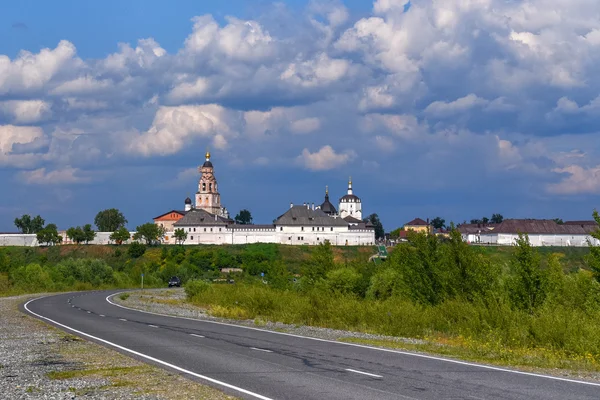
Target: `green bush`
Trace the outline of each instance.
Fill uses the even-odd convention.
[[[128,253],[130,257],[134,258],[138,258],[143,256],[146,251],[146,245],[143,244],[138,242],[134,242],[129,245],[128,249]]]
[[[206,292],[211,286],[210,284],[204,281],[200,280],[191,280],[184,285],[185,294],[188,299],[192,299],[202,293]]]

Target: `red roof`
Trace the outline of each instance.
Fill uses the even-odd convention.
[[[410,226],[427,226],[429,225],[427,222],[422,219],[418,218],[417,218],[413,220],[405,224],[405,225]]]

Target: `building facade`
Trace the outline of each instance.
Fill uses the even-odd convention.
[[[352,193],[352,181],[349,181],[348,194],[340,198],[340,209],[345,211],[339,214],[329,199],[329,191],[326,187],[325,200],[321,205],[316,207],[308,204],[298,205],[291,204],[289,209],[275,220],[273,224],[263,225],[241,225],[230,219],[226,208],[222,206],[217,181],[214,174],[214,167],[207,151],[205,163],[199,168],[200,176],[195,206],[192,206],[190,199],[186,199],[184,211],[173,210],[154,218],[154,223],[166,228],[164,242],[175,243],[174,233],[175,229],[182,229],[188,235],[183,244],[236,244],[259,243],[275,243],[295,245],[316,245],[328,241],[333,245],[375,245],[375,234],[372,226],[362,221],[362,204],[359,198]]]

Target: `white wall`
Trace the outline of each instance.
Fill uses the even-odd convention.
[[[532,246],[539,247],[545,246],[568,247],[588,247],[588,240],[595,246],[600,246],[600,241],[587,235],[564,235],[534,234],[529,235],[529,240]],[[514,246],[518,238],[518,234],[497,234],[492,233],[483,235],[481,235],[481,243],[484,244],[488,243],[509,246]]]

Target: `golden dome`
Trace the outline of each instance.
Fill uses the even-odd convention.
[[[210,154],[210,153],[207,149],[205,156],[207,160],[209,160],[211,155]]]

